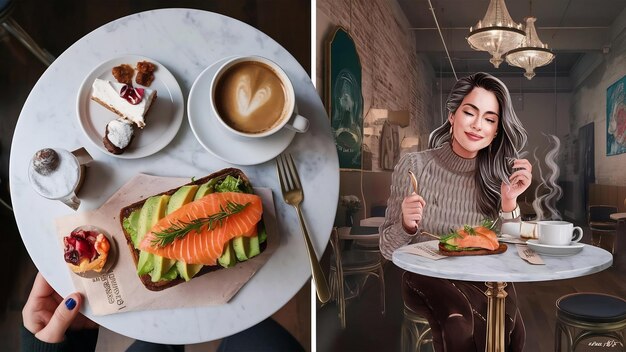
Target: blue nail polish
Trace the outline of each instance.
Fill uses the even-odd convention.
[[[68,298],[65,302],[65,304],[68,310],[72,310],[74,309],[76,305],[76,301],[72,298]]]

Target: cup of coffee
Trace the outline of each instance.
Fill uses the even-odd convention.
[[[240,56],[228,60],[216,71],[211,84],[211,107],[219,122],[228,130],[237,135],[250,138],[258,138],[270,136],[283,128],[288,128],[298,132],[306,132],[309,125],[308,119],[296,113],[295,94],[293,86],[287,75],[277,64],[266,58],[257,56]]]
[[[583,230],[579,227],[574,227],[572,223],[564,221],[538,221],[536,229],[539,243],[544,245],[563,246],[571,245],[571,243],[580,241],[583,236]]]
[[[87,165],[92,159],[88,152],[83,148],[77,150],[72,152],[61,148],[47,148],[37,151],[31,160],[28,172],[30,183],[34,190],[43,197],[53,200],[59,200],[76,211],[81,203],[76,194],[80,188],[84,179],[86,163]]]

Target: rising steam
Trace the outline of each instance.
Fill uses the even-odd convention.
[[[535,189],[535,199],[532,204],[532,206],[537,216],[537,221],[548,219],[555,220],[562,220],[560,212],[556,208],[556,203],[561,197],[563,193],[561,188],[557,183],[560,172],[560,170],[556,162],[560,147],[560,140],[555,135],[546,135],[550,140],[550,149],[546,155],[545,159],[545,163],[549,171],[547,178],[544,178],[543,172],[540,161],[536,154],[537,149],[534,150],[533,155],[539,170],[539,174],[541,182]],[[544,208],[549,213],[549,217],[544,217]],[[540,195],[542,189],[546,191],[544,194]]]

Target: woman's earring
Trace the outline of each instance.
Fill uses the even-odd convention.
[[[451,143],[454,139],[453,130],[453,126],[452,123],[449,131],[450,137],[450,138]]]

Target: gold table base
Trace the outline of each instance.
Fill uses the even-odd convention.
[[[487,352],[505,352],[505,299],[508,295],[505,289],[507,282],[486,282],[487,290],[484,292],[488,299],[486,343],[485,350]]]

